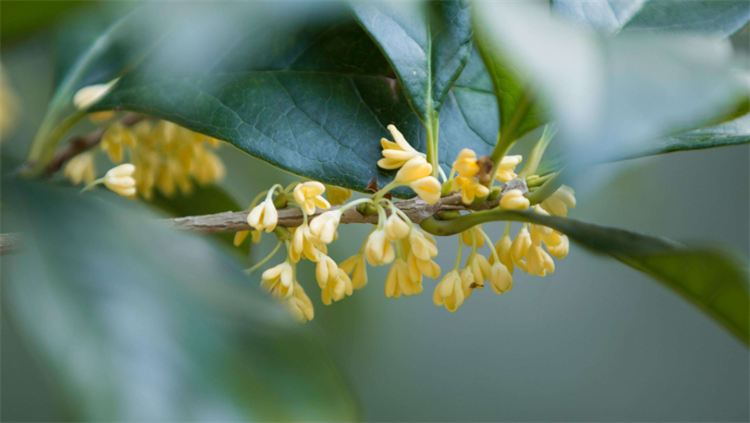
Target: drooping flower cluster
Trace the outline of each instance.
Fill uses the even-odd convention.
[[[128,128],[119,122],[112,123],[105,131],[97,148],[80,154],[71,159],[66,166],[63,173],[73,184],[90,183],[96,178],[96,155],[98,151],[104,152],[112,163],[120,163],[127,158],[136,168],[134,175],[138,192],[144,199],[152,199],[154,187],[166,196],[171,197],[179,190],[186,195],[192,192],[195,180],[202,185],[213,183],[223,178],[225,172],[223,163],[219,157],[210,150],[219,146],[218,140],[193,132],[168,121],[160,121],[155,124],[147,120],[143,120]]]

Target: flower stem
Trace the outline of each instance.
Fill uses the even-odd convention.
[[[279,240],[276,246],[269,255],[259,262],[248,269],[247,269],[243,272],[248,275],[262,266],[272,258],[278,251],[282,244],[282,240]]]
[[[80,194],[91,189],[95,186],[104,182],[104,178],[100,178],[96,180],[85,186],[79,193]]]
[[[457,257],[453,270],[457,271],[460,265],[462,254],[462,252],[463,246],[461,237],[459,235],[458,240],[458,248]]]
[[[373,195],[371,198],[373,202],[377,202],[379,200],[387,193],[391,190],[404,184],[398,181],[394,180],[393,180]]]

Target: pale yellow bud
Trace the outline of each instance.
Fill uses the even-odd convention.
[[[268,233],[272,232],[276,227],[278,219],[278,214],[272,200],[270,198],[265,200],[254,208],[248,215],[247,219],[247,223],[257,231],[264,230]]]
[[[441,186],[439,182],[435,177],[427,176],[411,183],[410,186],[419,197],[427,203],[432,205],[436,203],[440,200],[441,192]]]
[[[392,265],[387,276],[384,288],[386,297],[389,298],[393,297],[396,298],[400,297],[401,293],[401,285],[408,285],[404,280],[409,278],[406,263],[401,259],[396,259]],[[410,294],[403,293],[406,295],[412,295]]]
[[[395,254],[392,243],[388,241],[384,229],[376,230],[369,236],[365,248],[365,256],[369,264],[374,266],[378,265],[382,265],[390,263],[394,260]]]
[[[325,288],[329,281],[335,281],[338,277],[338,267],[332,259],[326,255],[320,254],[316,267],[316,278],[319,285],[321,289]]]
[[[419,260],[429,260],[437,256],[438,252],[434,238],[430,235],[415,227],[409,232],[409,242],[411,247],[411,251]]]
[[[556,258],[561,259],[565,258],[568,254],[569,250],[569,240],[567,236],[564,235],[560,236],[561,241],[558,245],[551,245],[547,244],[547,249],[550,255],[554,256]]]
[[[432,166],[427,162],[425,158],[419,155],[412,158],[401,167],[394,178],[396,181],[408,184],[431,175],[432,171]]]
[[[410,276],[413,280],[418,280],[422,274],[427,277],[433,279],[440,278],[441,270],[438,264],[431,260],[420,260],[411,252],[410,252],[407,259],[407,263]]]
[[[522,156],[518,155],[512,156],[505,156],[496,170],[495,178],[503,182],[508,182],[518,175],[514,172],[515,168],[522,160]]]
[[[105,174],[104,183],[106,187],[122,196],[131,197],[135,195],[136,191],[136,181],[132,176],[136,169],[134,165],[127,163],[115,167],[111,169]]]
[[[387,219],[385,224],[385,228],[386,236],[389,241],[396,241],[406,237],[409,233],[410,229],[410,226],[400,218],[397,214],[393,213]]]
[[[314,310],[313,305],[301,286],[294,280],[293,289],[293,295],[283,302],[285,306],[296,320],[302,323],[306,322],[314,318]]]
[[[477,254],[471,264],[470,269],[472,273],[474,278],[474,282],[477,286],[477,288],[482,289],[484,286],[484,281],[489,279],[491,275],[491,269],[492,267],[484,256]]]
[[[462,304],[464,300],[464,292],[462,288],[462,279],[458,271],[454,270],[445,275],[445,276],[437,285],[433,294],[433,302],[438,306],[445,306],[446,309],[451,312],[455,312]]]
[[[292,248],[290,252],[290,256],[293,261],[297,262],[303,257],[311,261],[317,262],[322,254],[326,254],[326,246],[316,237],[311,232],[308,224],[304,223],[295,229],[292,241]]]
[[[367,276],[365,259],[363,255],[359,254],[349,258],[340,264],[339,268],[351,276],[353,287],[353,289],[360,289],[366,285],[368,281]]]
[[[73,102],[77,109],[81,110],[89,108],[100,100],[110,91],[112,87],[117,81],[116,79],[106,84],[96,84],[84,87],[77,91],[73,98]]]
[[[459,273],[461,280],[461,289],[464,295],[464,299],[468,299],[472,294],[474,289],[478,284],[475,283],[474,275],[470,268],[466,268],[462,269]]]
[[[453,179],[452,185],[452,189],[454,192],[460,190],[463,203],[469,205],[477,198],[481,198],[486,197],[489,193],[489,189],[485,186],[479,183],[476,178],[468,178],[460,176]]]
[[[310,229],[311,233],[320,239],[324,244],[330,244],[334,239],[336,234],[336,230],[339,224],[342,213],[338,210],[334,210],[322,214],[314,218],[310,223]]]
[[[511,189],[505,193],[502,197],[500,201],[500,208],[504,210],[525,210],[530,207],[530,203],[528,199],[524,196],[521,190],[517,189]]]
[[[96,178],[95,174],[94,155],[89,152],[85,153],[82,153],[72,158],[66,165],[63,171],[63,176],[69,179],[73,185],[79,185],[82,181],[88,184],[92,183]]]
[[[343,270],[338,269],[335,279],[332,279],[321,292],[321,296],[322,302],[326,305],[330,305],[334,301],[338,301],[342,299],[346,296],[352,294],[353,290],[352,282]]]
[[[346,200],[350,198],[352,194],[351,190],[344,188],[336,186],[324,184],[326,189],[326,195],[330,204],[333,205],[340,205],[344,204]]]
[[[262,237],[262,232],[258,230],[252,230],[254,231],[250,231],[251,235],[251,242],[256,244],[260,242]]]
[[[551,257],[544,251],[540,245],[531,245],[526,256],[529,275],[537,275],[544,276],[548,273],[553,273],[555,269],[554,263]]]
[[[326,199],[321,196],[325,191],[325,187],[322,183],[314,181],[311,181],[299,184],[294,188],[294,199],[302,206],[306,213],[310,215],[315,213],[316,207],[325,210],[331,207]]]
[[[463,243],[468,246],[472,246],[472,237],[471,235],[473,232],[475,241],[477,248],[482,248],[485,244],[485,240],[482,234],[481,230],[482,226],[479,224],[461,233],[460,235]]]
[[[511,250],[512,242],[509,235],[505,235],[496,243],[495,248],[496,252],[501,263],[505,266],[511,275],[513,274],[514,270],[514,265],[513,260],[511,256]],[[494,255],[490,257],[490,263],[493,264],[495,263]]]
[[[261,277],[261,287],[269,294],[275,298],[280,299],[286,299],[292,295],[294,286],[293,282],[293,269],[290,263],[285,262],[264,271]]]
[[[524,226],[517,236],[513,242],[511,246],[511,256],[514,262],[518,262],[523,259],[526,255],[532,243],[530,235],[526,227]]]
[[[492,265],[489,279],[491,287],[496,294],[502,294],[512,289],[513,283],[512,277],[507,267],[501,263],[496,263]]]
[[[576,204],[575,193],[573,189],[563,184],[553,195],[541,202],[541,207],[552,215],[564,216],[563,217],[567,216],[568,211],[568,207],[575,208]]]

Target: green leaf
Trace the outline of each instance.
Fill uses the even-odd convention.
[[[718,147],[745,144],[750,142],[750,115],[746,115],[737,119],[714,126],[698,129],[658,140],[653,143],[645,150],[623,158],[622,160],[674,152],[694,150]]]
[[[244,209],[235,200],[232,196],[219,186],[213,185],[203,186],[196,184],[190,194],[185,195],[179,190],[171,197],[164,196],[159,190],[154,190],[153,198],[147,203],[174,217],[179,217],[212,214],[229,211],[240,211]],[[245,242],[242,248],[235,247],[233,243],[235,233],[218,233],[211,235],[221,241],[234,250],[241,251],[246,257],[250,242]]]
[[[138,420],[205,421],[357,420],[359,409],[313,325],[294,323],[284,309],[259,290],[257,277],[247,277],[205,238],[168,229],[140,204],[125,200],[105,191],[78,195],[78,190],[3,182],[3,229],[20,233],[24,247],[21,253],[3,257],[2,304],[56,383],[72,420],[101,421]]]
[[[453,83],[459,76],[467,61],[471,50],[472,31],[468,4],[460,1],[432,1],[428,2],[354,2],[351,6],[355,17],[384,53],[403,88],[412,107],[420,118],[426,124],[437,117],[443,102]]]
[[[385,126],[395,124],[418,150],[425,151],[426,141],[425,127],[410,107],[402,88],[391,75],[393,71],[378,47],[352,17],[348,8],[329,5],[322,9],[306,5],[290,12],[289,8],[268,3],[234,3],[204,7],[184,4],[171,6],[192,9],[200,24],[190,18],[183,19],[147,58],[123,77],[108,96],[95,106],[94,110],[123,109],[172,121],[189,129],[224,140],[252,155],[290,172],[326,183],[362,191],[372,179],[378,177],[381,187],[391,179],[393,172],[386,173],[376,167],[381,156],[380,138],[390,136]],[[447,170],[460,149],[466,146],[482,153],[494,145],[498,115],[490,115],[483,106],[494,101],[488,93],[468,94],[480,80],[458,77],[465,84],[448,93],[442,107],[440,119],[440,159]]]
[[[460,232],[480,223],[502,220],[530,222],[550,227],[565,234],[573,241],[596,253],[608,255],[635,269],[645,273],[674,290],[719,322],[746,344],[750,344],[750,299],[748,291],[747,263],[720,249],[699,247],[689,248],[670,240],[615,228],[601,226],[555,216],[545,216],[530,212],[518,212],[496,209],[473,213],[452,221],[439,221],[432,218],[423,222],[422,227],[429,232],[440,235],[448,235]]]
[[[490,40],[481,20],[475,20],[475,38],[478,49],[491,78],[497,100],[499,112],[500,134],[505,134],[513,125],[513,134],[507,136],[512,140],[516,140],[528,132],[546,123],[547,117],[528,83],[528,77],[523,74],[518,67],[513,66],[503,52]]]
[[[552,7],[555,12],[574,21],[584,23],[608,35],[614,35],[621,32],[672,32],[689,33],[718,38],[726,38],[743,28],[750,19],[750,3],[744,1],[724,0],[696,1],[672,0],[605,0],[599,1],[565,0],[552,0]]]

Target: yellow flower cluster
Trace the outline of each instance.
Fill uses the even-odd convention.
[[[411,187],[417,195],[429,204],[435,204],[440,198],[441,185],[438,180],[431,175],[433,171],[432,165],[427,162],[424,156],[412,147],[394,125],[388,125],[387,129],[391,132],[395,142],[382,138],[381,143],[384,158],[378,161],[378,166],[387,170],[399,169],[390,187],[405,185]]]
[[[106,129],[97,150],[105,153],[111,162],[120,163],[128,156],[130,162],[135,165],[134,177],[137,189],[141,196],[147,200],[152,198],[154,187],[164,195],[170,197],[174,195],[178,188],[184,195],[192,192],[194,180],[203,185],[213,183],[223,178],[225,171],[223,163],[219,157],[210,150],[219,146],[218,140],[193,132],[168,121],[160,121],[155,124],[147,120],[143,120],[128,128],[119,122],[115,122]],[[62,174],[74,184],[89,183],[95,178],[95,159],[96,149],[79,154],[69,161]]]

